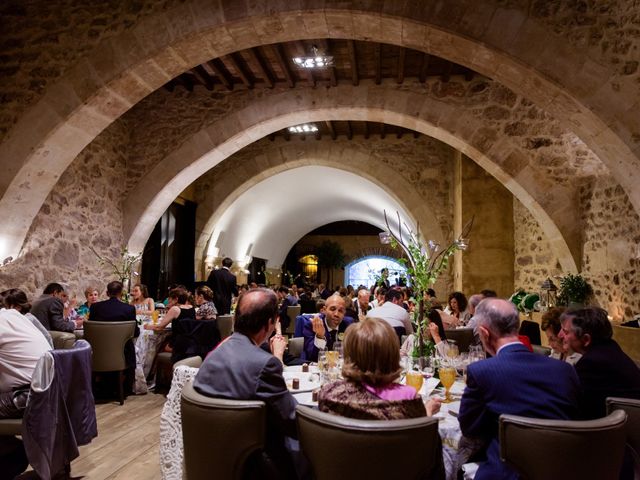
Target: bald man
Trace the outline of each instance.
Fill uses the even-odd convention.
[[[310,319],[305,319],[302,332],[304,343],[302,358],[308,361],[317,361],[319,350],[332,350],[334,344],[338,339],[338,335],[343,332],[355,321],[350,317],[345,317],[346,307],[344,299],[338,294],[334,294],[326,300],[324,313],[317,315]]]
[[[579,389],[579,382],[573,367],[566,363],[530,352],[518,339],[519,317],[515,305],[505,300],[490,298],[484,300],[478,305],[474,317],[477,323],[477,330],[483,345],[492,358],[470,364],[467,370],[467,385],[462,398],[458,420],[464,436],[484,438],[488,442],[486,462],[481,465],[475,477],[476,480],[519,479],[517,472],[500,460],[498,437],[498,419],[501,414],[511,414],[534,418],[557,419],[576,419]]]

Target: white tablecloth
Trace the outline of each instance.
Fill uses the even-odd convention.
[[[182,480],[184,467],[183,462],[184,458],[181,416],[181,393],[186,382],[194,378],[199,369],[183,366],[178,366],[173,372],[172,384],[160,417],[160,459],[161,475],[163,480]]]
[[[158,346],[167,336],[168,332],[156,332],[152,330],[146,330],[141,326],[139,335],[135,343],[136,362],[134,392],[136,394],[146,394],[148,391],[147,378],[156,355]]]

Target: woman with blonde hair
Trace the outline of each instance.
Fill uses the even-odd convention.
[[[374,318],[366,318],[365,320],[351,325],[346,331],[343,346],[344,353],[343,380],[323,385],[318,398],[320,410],[351,418],[368,419],[400,419],[420,417],[436,413],[439,409],[439,400],[430,400],[425,404],[414,388],[396,383],[401,374],[399,344],[398,338],[392,327],[385,321]]]

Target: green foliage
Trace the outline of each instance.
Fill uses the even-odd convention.
[[[560,281],[560,287],[558,297],[558,303],[561,305],[567,305],[571,302],[582,304],[586,303],[593,293],[593,290],[590,284],[580,275],[567,274]]]
[[[315,249],[315,253],[318,258],[318,262],[319,266],[327,268],[331,277],[328,281],[332,286],[332,269],[337,268],[343,268],[345,265],[345,259],[346,257],[344,251],[339,243],[329,240],[325,240]]]

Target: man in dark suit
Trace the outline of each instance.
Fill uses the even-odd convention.
[[[304,340],[304,344],[302,358],[308,361],[317,361],[319,350],[327,349],[332,350],[335,342],[338,338],[338,334],[343,333],[353,322],[353,318],[345,316],[346,308],[344,300],[339,294],[334,294],[327,299],[325,305],[325,314],[316,315],[312,318],[305,318],[302,333]]]
[[[467,386],[463,395],[458,419],[464,436],[482,438],[488,442],[487,459],[478,469],[475,480],[519,479],[515,470],[500,460],[498,436],[498,419],[501,414],[511,414],[534,418],[557,419],[568,420],[576,417],[579,391],[579,382],[573,367],[567,363],[530,352],[518,339],[519,316],[514,304],[500,299],[486,299],[478,305],[474,318],[478,321],[477,329],[483,345],[492,358],[470,364],[467,370]]]
[[[606,415],[606,397],[619,397],[640,399],[640,371],[631,358],[626,355],[612,338],[613,332],[605,310],[597,307],[590,307],[565,312],[561,317],[562,329],[558,336],[562,339],[564,346],[583,355],[574,366],[581,383],[582,389],[580,400],[580,416],[585,419],[595,419]]]
[[[236,277],[229,271],[233,263],[231,258],[227,257],[222,260],[222,268],[212,270],[208,278],[207,283],[214,293],[214,301],[219,315],[225,315],[230,313],[232,300],[232,295],[238,296],[237,282]]]
[[[68,321],[64,319],[64,302],[67,301],[67,294],[63,286],[57,283],[50,283],[45,288],[42,295],[34,302],[30,311],[42,324],[47,330],[52,331],[72,332],[76,329],[82,327],[83,320],[80,318],[76,321],[70,320]]]
[[[277,298],[273,291],[263,288],[256,288],[246,293],[240,298],[235,314],[235,332],[224,341],[206,358],[194,380],[194,388],[205,396],[241,400],[261,400],[267,404],[267,435],[265,451],[279,469],[284,467],[283,477],[290,479],[293,475],[293,462],[285,446],[285,437],[296,438],[295,411],[297,403],[288,390],[282,375],[283,365],[274,355],[281,356],[286,346],[286,340],[280,336],[274,336],[271,341],[272,354],[259,348],[273,333],[278,317]]]
[[[136,311],[134,306],[125,303],[120,300],[123,289],[123,284],[118,281],[112,281],[107,286],[107,293],[108,299],[103,301],[97,302],[90,306],[89,321],[118,322],[125,321],[136,320]],[[136,361],[135,349],[133,341],[129,340],[125,345],[124,352],[127,369],[125,373],[125,391],[132,391]],[[138,338],[139,332],[139,328],[136,323],[134,336]]]

